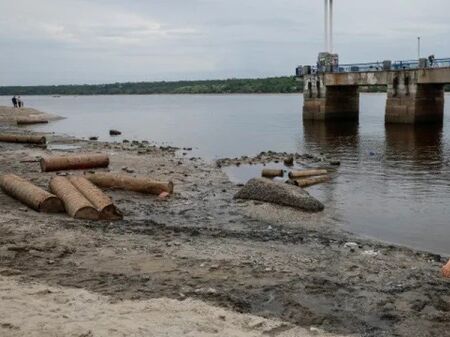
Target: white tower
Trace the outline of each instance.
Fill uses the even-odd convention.
[[[325,45],[325,52],[332,53],[333,51],[333,0],[324,0],[324,17]]]

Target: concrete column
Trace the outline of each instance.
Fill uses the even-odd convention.
[[[323,75],[313,75],[305,77],[304,95],[303,119],[308,120],[358,120],[359,116],[359,94],[357,86],[331,86],[327,87],[324,82]]]
[[[416,72],[396,72],[391,74],[388,86],[388,93],[385,118],[386,123],[412,124],[421,123],[442,123],[444,110],[444,84],[417,84]]]

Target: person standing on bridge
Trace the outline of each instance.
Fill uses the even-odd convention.
[[[431,68],[432,66],[433,68],[434,60],[435,62],[435,57],[434,55],[430,55],[428,58],[428,60]]]

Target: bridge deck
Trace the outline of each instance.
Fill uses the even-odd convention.
[[[450,84],[450,67],[444,68],[435,68],[413,69],[392,70],[386,71],[347,72],[329,73],[324,74],[326,86],[360,86],[383,85],[387,85],[392,82],[393,78],[396,76],[408,76],[415,79],[414,82],[418,84]]]

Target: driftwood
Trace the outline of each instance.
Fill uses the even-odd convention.
[[[75,155],[55,156],[45,157],[40,160],[40,164],[42,172],[46,172],[64,170],[76,170],[81,169],[100,168],[109,167],[109,159],[108,155],[104,154],[82,154],[80,155]]]
[[[295,186],[284,183],[262,178],[254,178],[249,181],[235,196],[236,199],[246,199],[262,201],[297,208],[305,211],[314,212],[322,211],[324,207],[322,203],[310,195],[302,189],[300,189]]]
[[[290,179],[294,179],[298,178],[316,176],[325,175],[329,172],[327,170],[323,169],[309,169],[307,170],[301,170],[293,171],[289,172],[289,177]]]
[[[52,178],[50,182],[50,188],[52,192],[56,195],[64,202],[65,208],[68,214],[72,217],[78,219],[99,220],[99,212],[95,208],[73,184],[65,177],[58,176]]]
[[[78,176],[69,176],[68,179],[72,184],[98,211],[100,215],[100,219],[105,220],[118,220],[123,219],[123,216],[119,210],[115,206],[112,200],[97,187],[84,177]]]
[[[146,177],[134,177],[122,174],[118,174],[98,172],[93,174],[87,174],[86,177],[88,179],[94,184],[100,187],[107,188],[112,188],[128,190],[142,193],[159,195],[164,192],[173,193],[173,189],[174,187],[172,181],[164,182],[156,181]]]
[[[30,182],[22,178],[12,174],[8,174],[0,177],[0,187],[5,193],[18,200],[33,209],[40,212],[55,213],[62,212],[64,211],[64,207],[60,199],[59,199],[54,195],[36,186]]]
[[[42,136],[31,135],[15,134],[9,134],[3,133],[5,134],[0,134],[0,142],[20,143],[39,144],[45,144],[46,142],[46,137]]]
[[[307,187],[326,182],[330,180],[330,177],[326,175],[322,175],[324,176],[313,177],[311,178],[297,179],[293,180],[293,181],[296,186],[303,187]]]
[[[270,178],[277,177],[283,177],[284,173],[282,169],[263,169],[262,172],[262,177]]]
[[[46,119],[39,117],[20,117],[22,118],[18,118],[16,122],[17,122],[18,125],[26,125],[37,124],[41,124],[48,123],[48,119]]]

